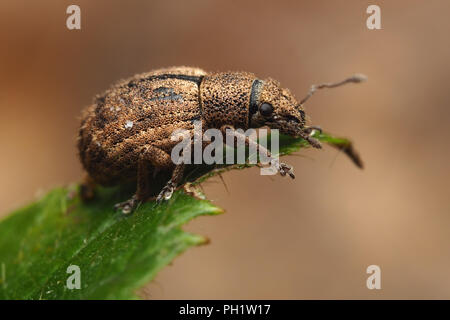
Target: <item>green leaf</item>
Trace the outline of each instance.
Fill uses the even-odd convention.
[[[170,200],[159,205],[152,201],[141,204],[133,214],[126,216],[113,210],[113,205],[129,197],[131,192],[118,188],[99,188],[95,200],[87,203],[81,202],[75,192],[76,186],[53,189],[39,200],[12,213],[0,223],[0,299],[129,299],[138,298],[135,291],[154,278],[158,271],[168,264],[178,255],[190,247],[206,243],[206,238],[183,231],[181,227],[190,220],[198,216],[219,214],[223,211],[206,200],[191,195],[187,188],[176,191]],[[197,166],[188,173],[185,182],[193,182],[189,186],[195,185],[214,175],[231,168],[244,168],[251,165],[238,166]],[[317,139],[344,150],[356,164],[362,164],[348,139],[334,138],[327,134],[316,134]],[[289,154],[309,145],[305,141],[284,136],[280,136],[280,155]],[[67,273],[67,268],[71,265],[79,266],[81,273],[80,281],[82,289],[68,289],[65,282],[73,273]],[[192,189],[194,193],[198,194],[198,190]]]

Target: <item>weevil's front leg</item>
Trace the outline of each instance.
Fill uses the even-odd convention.
[[[322,130],[321,127],[317,126],[308,126],[310,127],[305,127],[302,132],[299,133],[300,137],[307,141],[309,144],[315,148],[319,148],[318,149],[322,148],[322,146],[320,142],[316,139],[312,137],[312,136],[316,130],[321,132],[322,134]]]
[[[293,167],[287,164],[280,162],[277,158],[273,157],[270,151],[266,148],[262,146],[257,142],[251,139],[246,135],[235,130],[231,125],[225,125],[220,128],[224,135],[226,135],[226,130],[230,130],[235,138],[242,143],[243,142],[247,147],[254,146],[259,151],[266,154],[269,159],[271,166],[272,164],[283,177],[287,174],[293,179],[295,178],[293,171]]]

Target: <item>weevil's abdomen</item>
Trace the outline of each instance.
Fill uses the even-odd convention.
[[[139,155],[150,145],[155,146],[169,153],[176,143],[169,139],[175,129],[182,129],[193,130],[193,121],[201,118],[201,109],[199,101],[199,87],[205,74],[203,70],[196,68],[180,67],[156,70],[148,73],[137,75],[130,79],[121,81],[101,95],[96,97],[95,102],[83,112],[81,126],[78,139],[78,147],[81,160],[84,168],[95,181],[104,185],[109,185],[136,178],[137,167]]]
[[[237,128],[247,129],[249,122],[249,113],[252,96],[252,88],[257,76],[250,73],[242,72],[234,72],[232,73],[226,73],[208,74],[203,80],[200,87],[200,95],[202,107],[202,118],[208,128],[219,128],[224,125],[233,125]]]

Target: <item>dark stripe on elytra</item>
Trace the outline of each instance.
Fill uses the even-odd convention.
[[[192,76],[181,74],[164,74],[160,75],[155,75],[143,78],[137,80],[135,79],[131,81],[126,85],[129,87],[133,87],[137,85],[137,83],[145,81],[160,80],[171,79],[175,79],[189,81],[196,83],[198,87],[203,80],[203,76]]]
[[[139,119],[134,121],[132,129],[124,131],[114,136],[111,141],[112,145],[116,146],[124,142],[124,140],[133,136],[144,130],[152,128],[152,124],[154,120],[150,117],[144,115]],[[156,75],[143,78],[139,79],[134,79],[125,85],[129,87],[136,87],[140,83],[146,81],[159,80],[172,79],[176,79],[194,82],[199,87],[204,77],[205,76],[192,76],[181,74],[163,74],[161,75]],[[183,96],[180,94],[174,94],[173,89],[164,87],[160,87],[153,90],[154,93],[170,93],[170,95],[162,97],[155,97],[150,99],[150,101],[167,100],[177,101],[178,100],[183,100]],[[196,120],[200,120],[201,116],[196,116],[192,118],[186,118],[182,117],[179,121],[188,121],[192,123]],[[200,109],[201,112],[201,106]]]
[[[249,127],[250,125],[251,119],[254,113],[255,114],[258,110],[258,102],[261,91],[263,85],[263,81],[258,79],[255,79],[252,85],[250,97],[249,115],[248,119],[249,123]]]
[[[159,80],[170,79],[176,79],[194,82],[199,87],[204,78],[204,76],[193,76],[181,74],[163,74],[159,75],[155,75],[143,78],[137,80],[135,79],[131,81],[126,85],[129,87],[136,87],[138,82],[139,83],[145,81]],[[202,116],[202,112],[201,95],[199,91],[198,98],[199,105],[200,119]],[[175,100],[181,99],[184,97],[176,95]],[[158,90],[163,90],[160,88],[158,88],[153,91]],[[155,100],[160,100],[156,98]],[[171,98],[167,98],[165,99],[169,99]]]
[[[163,96],[157,96],[150,99],[148,100],[150,101],[169,100],[176,101],[183,100],[183,98],[181,94],[177,94],[175,93],[173,88],[161,87],[160,87],[153,90],[153,93],[158,94],[163,94]]]

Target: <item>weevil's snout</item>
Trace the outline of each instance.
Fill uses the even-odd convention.
[[[305,125],[305,113],[289,90],[281,88],[275,80],[270,79],[265,81],[264,80],[264,85],[260,93],[258,101],[258,109],[252,117],[251,127],[256,127],[267,126],[275,129],[279,129],[281,133],[292,136],[299,136],[299,133]]]

